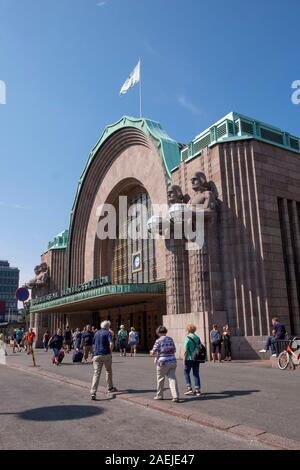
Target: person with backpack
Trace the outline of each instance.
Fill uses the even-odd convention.
[[[16,331],[16,337],[17,345],[19,352],[22,351],[22,347],[24,332],[23,328],[18,328]]]
[[[186,391],[184,394],[187,396],[195,395],[199,397],[201,394],[200,367],[200,362],[205,362],[205,353],[199,337],[195,334],[196,326],[192,324],[188,324],[186,328],[187,334],[184,340],[183,347],[184,352],[183,357],[184,376],[186,387]],[[195,391],[193,391],[190,375],[192,369],[194,381]]]
[[[81,339],[81,346],[83,347],[84,359],[86,363],[88,360],[89,355],[93,355],[93,343],[94,335],[91,329],[91,325],[87,325],[85,330],[82,334]]]
[[[210,333],[210,337],[212,352],[212,358],[213,362],[216,362],[216,355],[217,353],[218,362],[221,363],[221,352],[222,336],[218,328],[218,324],[214,324],[212,329]]]
[[[131,327],[128,339],[128,343],[130,347],[130,355],[135,357],[136,356],[136,352],[138,340],[138,333],[135,329],[134,327]]]
[[[58,328],[56,334],[51,337],[48,344],[49,346],[53,351],[53,358],[52,360],[53,364],[59,365],[61,362],[63,357],[62,352],[63,345],[64,341],[64,338],[62,334],[62,329]]]
[[[126,350],[128,334],[126,329],[124,325],[122,325],[121,324],[120,329],[118,332],[118,343],[120,352],[120,356],[126,356]]]

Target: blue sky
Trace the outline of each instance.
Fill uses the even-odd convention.
[[[90,150],[107,124],[113,123],[123,115],[139,115],[138,87],[131,89],[124,97],[119,97],[119,89],[141,56],[142,65],[144,116],[158,121],[173,138],[181,142],[188,142],[201,131],[230,111],[234,110],[278,126],[300,136],[300,107],[291,103],[291,83],[300,78],[299,60],[300,28],[300,2],[296,0],[254,0],[248,2],[234,0],[0,0],[0,80],[4,80],[7,88],[7,104],[0,106],[0,256],[21,268],[21,281],[32,277],[33,268],[51,238],[68,226],[70,212],[78,180]]]

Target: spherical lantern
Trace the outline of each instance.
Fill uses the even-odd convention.
[[[162,219],[161,217],[157,215],[153,215],[147,222],[147,231],[154,235],[157,234],[161,235],[162,231]]]
[[[169,219],[175,224],[179,223],[183,223],[186,212],[187,214],[188,208],[186,204],[182,204],[176,203],[178,204],[173,204],[169,209]]]

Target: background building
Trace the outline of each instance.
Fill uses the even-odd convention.
[[[141,346],[147,351],[155,339],[155,328],[163,322],[176,341],[179,354],[187,323],[191,322],[196,324],[201,337],[209,348],[209,332],[213,323],[230,325],[233,343],[233,356],[243,358],[258,357],[257,353],[270,331],[272,317],[279,316],[290,334],[300,334],[300,154],[299,139],[275,127],[237,113],[230,113],[197,136],[189,145],[180,145],[168,136],[158,122],[127,117],[106,128],[90,155],[78,186],[72,211],[69,230],[57,236],[42,256],[42,264],[36,268],[36,281],[31,280],[37,294],[31,306],[31,323],[37,330],[39,339],[45,327],[53,332],[56,327],[68,324],[73,327],[91,323],[98,327],[101,320],[109,318],[115,331],[123,322],[127,328],[132,325],[140,332]],[[168,185],[179,185],[183,194],[195,198],[195,191],[191,179],[201,172],[208,189],[213,187],[217,200],[214,210],[214,222],[206,224],[204,245],[201,250],[187,251],[182,243],[167,243],[163,238],[134,241],[126,239],[98,240],[97,227],[101,216],[97,209],[104,203],[113,204],[118,215],[120,196],[127,196],[128,207],[136,201],[143,205],[150,217],[154,204],[168,204]],[[44,295],[47,279],[49,295]],[[119,230],[127,229],[119,222]]]
[[[15,295],[16,291],[19,286],[19,269],[11,267],[8,261],[0,261],[0,321],[13,321],[17,320],[18,314],[18,304]]]

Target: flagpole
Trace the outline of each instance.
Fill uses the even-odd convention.
[[[142,118],[142,81],[141,64],[141,58],[139,59],[140,65],[140,118]]]

